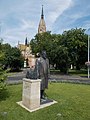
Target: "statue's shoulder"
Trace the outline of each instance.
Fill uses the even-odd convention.
[[[36,60],[36,64],[40,63],[40,58],[37,58]]]
[[[41,56],[39,59],[38,57],[38,62],[44,61],[43,60],[43,58]]]

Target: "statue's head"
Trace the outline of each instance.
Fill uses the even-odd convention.
[[[38,59],[40,57],[40,53],[37,53],[36,56]]]
[[[41,54],[44,59],[46,59],[47,58],[46,51],[42,51],[42,53]]]

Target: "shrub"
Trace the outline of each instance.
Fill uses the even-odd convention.
[[[5,83],[6,77],[8,76],[5,75],[6,71],[4,71],[0,66],[0,90],[1,92],[4,88],[5,89],[6,84]]]

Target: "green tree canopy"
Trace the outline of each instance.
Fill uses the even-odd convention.
[[[41,52],[42,50],[46,50],[48,57],[50,61],[50,64],[56,64],[56,68],[60,69],[61,71],[62,72],[67,73],[68,71],[68,69],[70,66],[71,63],[74,67],[75,65],[77,69],[83,68],[81,67],[85,66],[85,62],[87,61],[87,36],[84,32],[86,31],[84,29],[78,28],[79,29],[75,28],[77,29],[73,29],[66,31],[64,31],[62,35],[60,34],[51,34],[51,32],[46,32],[42,34],[37,34],[34,39],[32,39],[30,43],[32,50],[32,52],[36,54],[37,52]]]
[[[8,44],[3,44],[2,47],[3,51],[5,55],[4,60],[2,62],[4,66],[5,69],[10,68],[12,69],[10,70],[16,70],[16,71],[20,69],[23,65],[23,62],[24,60],[19,49],[15,47],[12,47]]]
[[[3,64],[2,66],[2,62],[4,58],[4,56],[5,56],[3,51],[2,50],[2,40],[0,40],[0,93],[5,87],[5,83],[4,82],[6,78],[5,72],[2,68]]]
[[[82,68],[85,64],[85,63],[87,60],[87,36],[85,33],[84,35],[85,29],[80,29],[82,28],[76,29],[78,28],[74,29],[73,29],[63,32],[62,37],[62,41],[63,39],[62,44],[68,48],[69,56],[71,64],[75,65],[77,69],[78,69]]]

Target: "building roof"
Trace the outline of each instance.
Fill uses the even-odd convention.
[[[18,47],[20,50],[21,51],[25,51],[27,46],[26,46],[23,44],[19,44]]]

